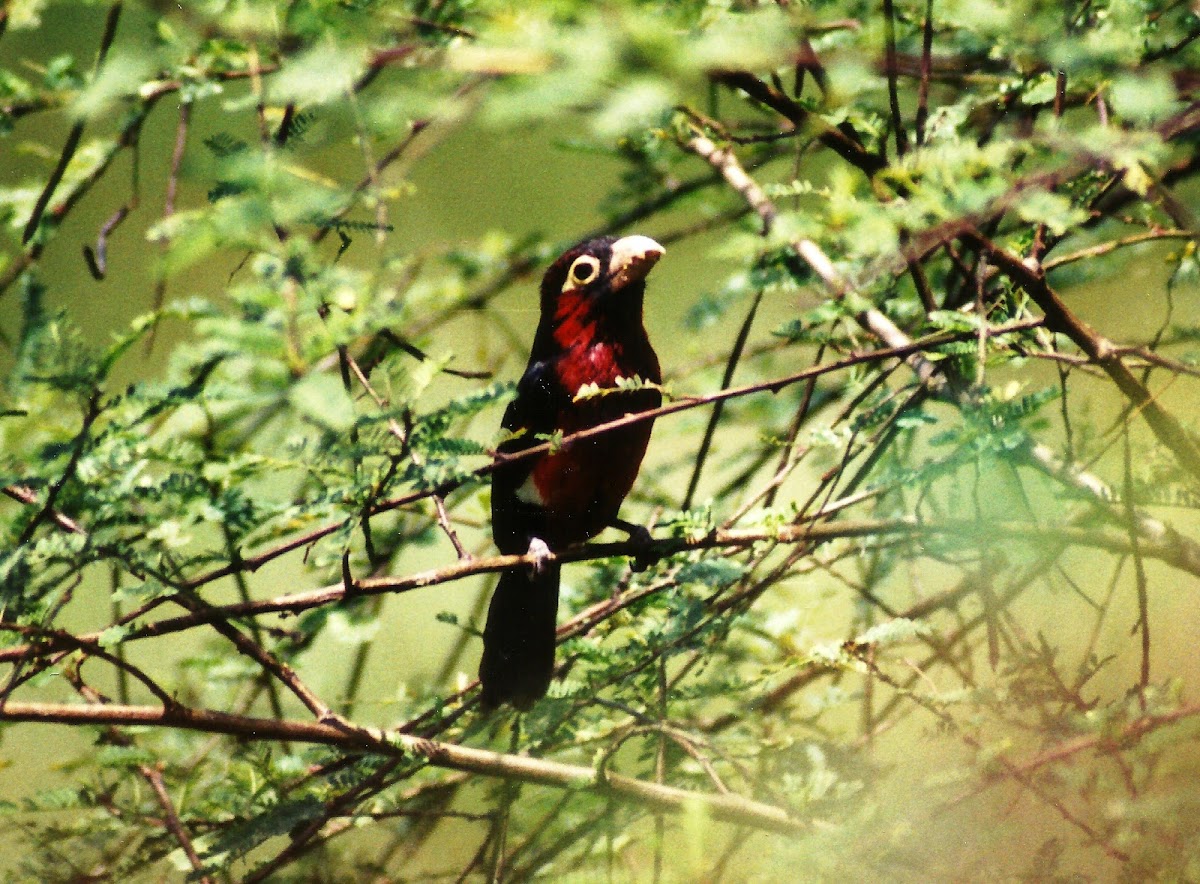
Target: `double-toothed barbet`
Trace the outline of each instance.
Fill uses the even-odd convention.
[[[546,435],[559,432],[564,436],[661,405],[661,396],[656,386],[578,397],[580,387],[614,388],[621,377],[661,384],[660,366],[643,324],[643,303],[647,275],[664,253],[663,247],[647,236],[589,239],[564,252],[546,271],[540,288],[540,317],[528,364],[501,424],[512,435],[498,449],[504,453],[516,452],[544,443]],[[502,554],[555,552],[595,536],[609,525],[632,528],[618,519],[619,508],[633,485],[651,435],[652,424],[649,420],[565,444],[555,451],[501,466],[492,475],[493,538]],[[490,709],[507,702],[524,710],[546,693],[553,674],[560,567],[554,562],[503,572],[489,606],[480,671],[483,705]]]

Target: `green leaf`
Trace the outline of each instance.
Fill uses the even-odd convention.
[[[273,837],[287,834],[299,826],[319,817],[324,811],[324,803],[314,796],[307,795],[294,800],[285,801],[271,807],[249,819],[225,828],[210,843],[201,847],[200,855],[207,870],[225,867],[230,862],[243,856]]]
[[[1017,210],[1022,218],[1032,223],[1044,224],[1056,235],[1061,235],[1074,226],[1080,224],[1088,218],[1088,213],[1082,209],[1074,207],[1068,197],[1038,189],[1031,189],[1022,194],[1016,205]]]
[[[111,649],[121,644],[134,628],[133,624],[124,624],[111,626],[102,631],[97,641],[98,646],[107,649]]]
[[[303,105],[316,105],[328,103],[347,95],[365,68],[365,51],[357,47],[338,44],[330,40],[309,50],[290,57],[270,81],[270,97],[272,102],[281,105],[292,103]]]
[[[676,579],[680,584],[697,583],[712,588],[728,585],[741,578],[746,572],[745,565],[730,558],[722,557],[709,557],[685,564],[676,574]]]
[[[78,94],[70,108],[70,115],[78,121],[93,119],[111,112],[117,99],[136,93],[143,79],[153,71],[153,57],[141,53],[111,53],[98,73]]]
[[[1177,111],[1180,106],[1174,85],[1165,70],[1118,76],[1113,83],[1110,94],[1113,107],[1118,115],[1138,125],[1145,125],[1160,120]]]
[[[337,432],[345,432],[354,424],[356,417],[354,404],[339,378],[330,374],[313,373],[302,378],[289,389],[288,400],[300,414],[317,424]]]

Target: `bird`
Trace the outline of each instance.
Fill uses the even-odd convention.
[[[502,554],[533,554],[535,564],[502,572],[492,597],[483,634],[483,652],[479,670],[482,706],[489,711],[506,703],[525,711],[548,692],[554,669],[560,564],[541,560],[573,544],[584,542],[610,526],[621,528],[640,542],[650,541],[648,530],[619,519],[619,510],[636,479],[651,436],[653,420],[647,419],[498,466],[492,474],[491,509],[493,540]],[[506,436],[497,450],[507,455],[540,445],[558,433],[561,437],[661,405],[661,366],[644,327],[643,306],[647,276],[665,252],[650,236],[596,237],[569,248],[547,268],[540,286],[540,315],[527,365],[501,423]],[[618,384],[636,378],[644,383]]]

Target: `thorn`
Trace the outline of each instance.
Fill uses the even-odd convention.
[[[359,728],[343,716],[331,710],[326,710],[320,716],[318,720],[320,724],[334,727],[342,731],[351,732],[359,730]]]

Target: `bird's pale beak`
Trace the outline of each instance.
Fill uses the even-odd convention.
[[[651,238],[641,235],[631,235],[617,240],[611,245],[610,272],[610,287],[615,291],[631,283],[643,280],[665,252],[664,247]]]

